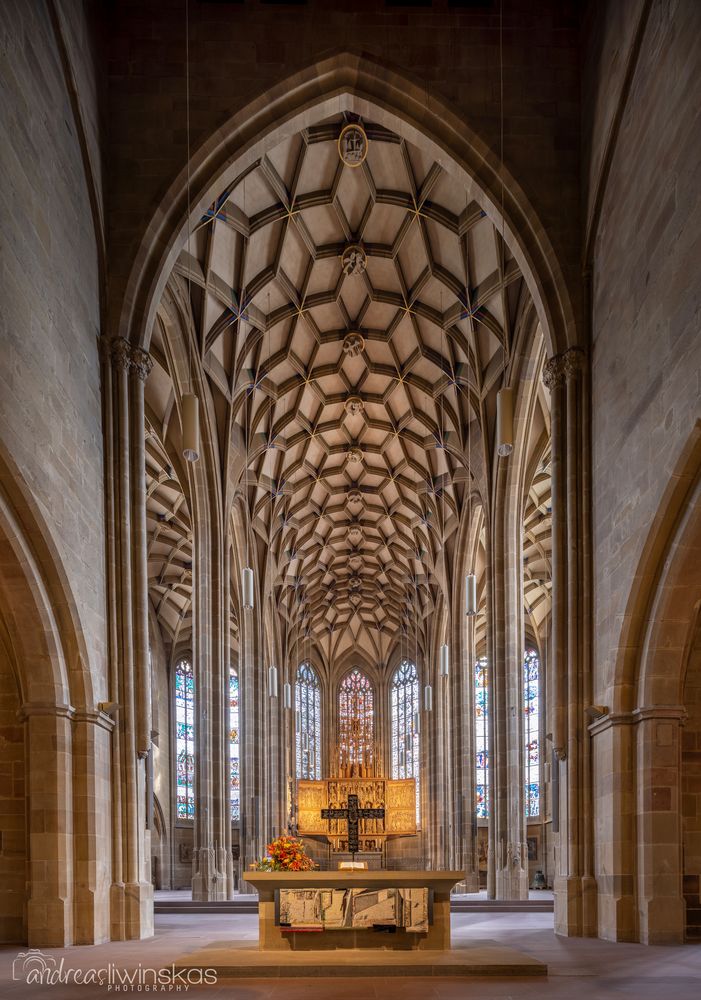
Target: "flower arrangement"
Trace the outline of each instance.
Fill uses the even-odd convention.
[[[282,835],[266,846],[266,855],[252,864],[251,868],[258,871],[308,871],[313,870],[317,867],[313,860],[305,853],[302,842],[293,836]]]

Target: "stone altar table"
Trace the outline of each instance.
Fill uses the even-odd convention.
[[[418,951],[423,950],[438,952],[450,949],[450,893],[453,886],[465,877],[462,871],[385,871],[297,872],[246,872],[242,878],[255,887],[259,896],[259,949],[263,951],[288,951],[354,949]],[[375,930],[371,928],[346,927],[330,929],[316,928],[312,931],[282,927],[276,923],[276,892],[289,889],[306,890],[326,889],[403,890],[430,890],[432,916],[425,931],[418,934],[399,926],[392,932]]]

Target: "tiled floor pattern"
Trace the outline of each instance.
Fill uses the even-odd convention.
[[[453,940],[456,947],[481,939],[516,947],[545,961],[549,967],[548,979],[351,979],[339,977],[316,979],[226,981],[213,986],[192,986],[175,991],[125,991],[96,986],[58,985],[32,985],[12,979],[13,961],[21,949],[5,946],[0,949],[0,1000],[106,1000],[110,997],[134,997],[162,996],[238,1000],[463,1000],[507,1000],[512,997],[533,1000],[701,1000],[701,946],[655,947],[556,937],[552,931],[552,915],[546,914],[501,913],[453,914]],[[49,960],[64,961],[64,969],[104,968],[110,962],[119,968],[162,967],[179,956],[227,938],[248,948],[258,935],[256,915],[205,914],[201,915],[157,915],[155,937],[150,940],[46,951]]]

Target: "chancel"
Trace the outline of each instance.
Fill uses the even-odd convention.
[[[697,995],[701,949],[629,954],[618,942],[676,947],[701,941],[701,349],[700,314],[701,0],[34,0],[0,0],[0,942],[0,996],[24,993],[12,975],[43,961],[95,963],[73,946],[104,946],[99,958],[155,970],[168,963],[266,981],[259,991],[277,999],[288,977],[374,976],[390,994],[394,975],[436,977],[428,993],[448,994],[442,975],[545,975],[604,999],[625,970],[629,995]]]

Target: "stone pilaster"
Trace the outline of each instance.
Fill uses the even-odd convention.
[[[30,807],[28,819],[29,847],[29,896],[27,907],[28,943],[31,948],[66,947],[74,942],[73,784],[72,779],[73,754],[72,725],[73,709],[70,705],[30,704],[21,707],[20,716],[27,725],[27,790]]]
[[[81,847],[74,853],[75,907],[74,944],[97,944],[110,940],[109,898],[111,874],[111,826],[110,809],[111,799],[110,776],[111,740],[115,722],[103,712],[80,710],[73,714],[73,822],[75,842],[80,841]]]

